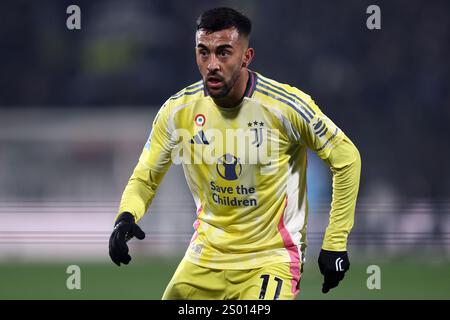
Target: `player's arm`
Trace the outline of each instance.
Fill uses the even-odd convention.
[[[109,244],[110,248],[110,256],[114,263],[120,266],[120,263],[128,264],[131,259],[128,253],[128,249],[126,242],[134,236],[139,239],[143,239],[145,235],[136,224],[145,214],[152,201],[161,182],[171,163],[171,156],[175,143],[173,140],[173,130],[169,121],[170,111],[168,105],[164,105],[160,110],[155,118],[149,138],[139,158],[139,160],[128,182],[122,195],[118,214],[115,219],[114,230],[111,235]]]
[[[355,209],[359,186],[361,166],[361,161],[359,151],[348,137],[327,117],[321,111],[309,96],[304,95],[299,110],[304,111],[305,117],[297,117],[296,122],[302,140],[308,147],[317,153],[319,157],[327,163],[333,175],[332,190],[332,200],[328,226],[325,233],[319,259],[319,268],[325,279],[322,290],[325,294],[330,289],[337,286],[344,276],[350,265],[347,253],[347,242],[348,236],[353,226]]]
[[[341,141],[334,146],[324,160],[329,166],[333,175],[333,187],[331,208],[330,212],[329,223],[325,233],[321,251],[318,260],[319,268],[324,277],[324,281],[322,287],[322,292],[326,293],[331,289],[337,286],[344,277],[345,273],[349,268],[350,264],[347,252],[347,239],[354,222],[354,215],[360,179],[361,161],[359,152],[355,146],[345,134]]]
[[[173,137],[173,129],[169,120],[170,114],[170,110],[168,105],[164,105],[159,111],[154,120],[151,132],[148,140],[139,158],[139,160],[124,190],[119,207],[119,215],[123,212],[128,212],[132,214],[136,222],[143,217],[152,201],[161,182],[164,176],[171,164],[171,154],[175,144]]]
[[[322,246],[322,250],[335,251],[347,251],[347,238],[353,226],[355,209],[359,186],[361,166],[361,161],[359,151],[346,135],[342,140],[330,151],[328,157],[323,160],[329,165],[333,175],[332,201],[329,220],[329,224],[326,230]]]

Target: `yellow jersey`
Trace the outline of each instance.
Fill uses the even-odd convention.
[[[149,138],[144,147],[138,163],[124,191],[118,213],[126,211],[132,213],[137,221],[144,216],[166,171],[172,163],[181,164],[196,206],[196,219],[194,223],[194,233],[185,257],[188,261],[201,266],[217,269],[249,269],[279,262],[290,262],[296,269],[303,260],[306,246],[308,209],[306,184],[307,162],[307,147],[314,151],[331,166],[334,176],[330,223],[325,234],[323,248],[336,251],[346,250],[347,237],[353,225],[353,219],[359,183],[360,162],[359,153],[347,136],[322,112],[309,95],[292,86],[280,83],[249,70],[249,78],[244,96],[240,104],[232,108],[223,108],[215,104],[205,89],[202,81],[192,84],[168,99],[156,115]]]

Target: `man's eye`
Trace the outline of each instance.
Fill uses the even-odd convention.
[[[230,52],[226,51],[223,51],[219,53],[219,56],[224,57],[226,57],[230,55]]]
[[[207,51],[203,50],[199,52],[200,56],[204,56],[203,57],[208,55]]]

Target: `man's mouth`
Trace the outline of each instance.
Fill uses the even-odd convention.
[[[213,76],[209,77],[208,76],[207,81],[208,87],[213,88],[218,88],[222,86],[223,85],[223,81],[222,78],[217,77]]]

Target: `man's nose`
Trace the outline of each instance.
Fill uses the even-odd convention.
[[[210,61],[209,62],[207,68],[210,73],[221,70],[219,65],[218,60],[215,55],[211,55]]]

